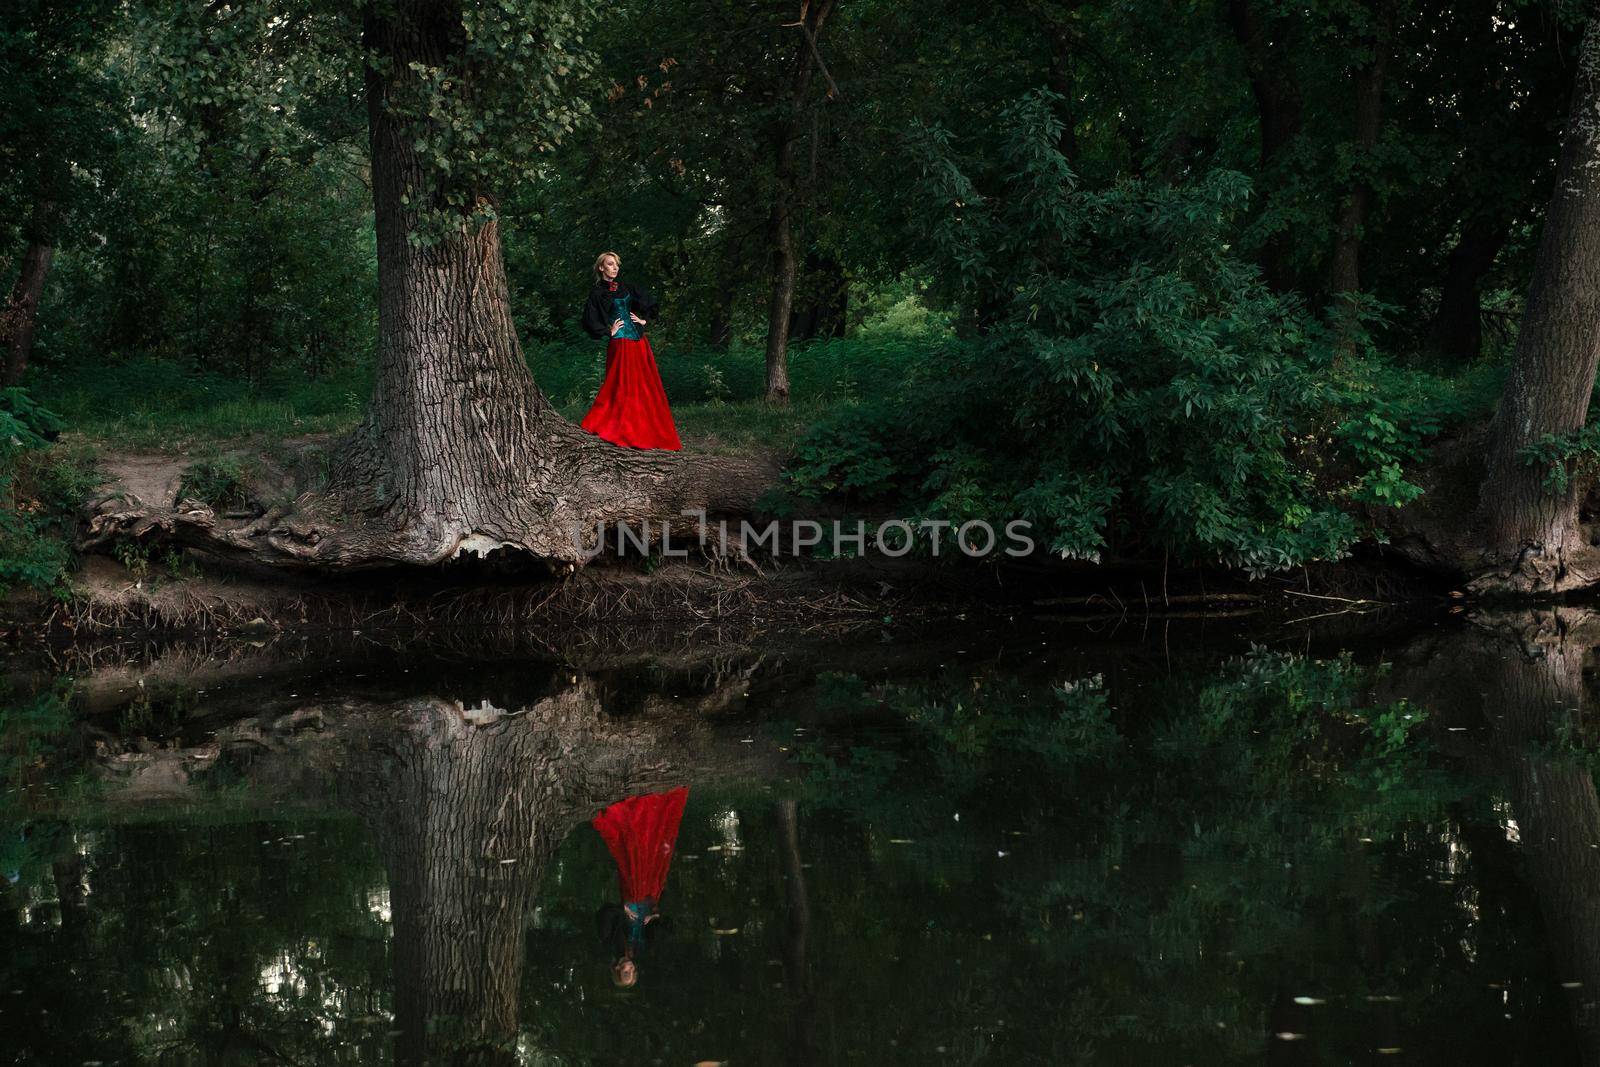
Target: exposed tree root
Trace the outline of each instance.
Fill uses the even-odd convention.
[[[1427,464],[1413,476],[1425,492],[1403,508],[1368,507],[1365,514],[1388,539],[1384,550],[1411,564],[1455,581],[1465,593],[1486,598],[1550,598],[1592,589],[1600,582],[1600,548],[1591,543],[1591,526],[1575,517],[1555,523],[1536,537],[1525,536],[1515,543],[1500,544],[1490,528],[1480,496],[1486,472],[1484,457],[1489,444],[1490,426],[1482,423],[1436,443]]]
[[[524,456],[522,466],[508,465],[490,493],[465,502],[447,486],[407,503],[386,495],[388,465],[374,457],[359,431],[332,447],[337,459],[332,483],[326,489],[302,491],[293,501],[247,519],[228,518],[198,499],[147,501],[122,484],[95,503],[79,549],[97,552],[121,541],[197,548],[223,560],[294,569],[347,572],[399,566],[431,566],[468,554],[484,557],[493,552],[525,553],[559,572],[577,569],[599,552],[603,533],[620,523],[683,535],[697,528],[705,515],[747,516],[753,513],[759,496],[778,482],[777,466],[771,459],[632,450],[609,444],[541,409],[538,456]]]

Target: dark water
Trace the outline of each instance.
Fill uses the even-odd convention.
[[[1600,811],[1591,774],[1592,652],[1600,633],[1588,614],[1570,611],[1329,637],[1219,623],[1109,629],[972,626],[916,636],[871,632],[830,643],[736,646],[687,637],[651,651],[619,640],[557,655],[471,635],[425,649],[327,639],[70,650],[14,662],[0,739],[0,1063],[194,1063],[845,1064],[1600,1063]],[[640,953],[638,985],[616,988],[596,910],[619,899],[617,868],[589,819],[606,804],[683,784],[690,789],[654,936]]]

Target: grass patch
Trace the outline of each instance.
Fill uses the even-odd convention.
[[[346,429],[360,420],[371,391],[371,371],[358,369],[315,380],[292,374],[277,375],[254,387],[244,380],[190,372],[169,360],[137,359],[110,366],[79,369],[55,367],[40,373],[32,389],[41,402],[61,416],[70,431],[111,451],[172,451],[244,441],[256,437],[280,438]]]
[[[110,452],[212,450],[228,446],[347,430],[362,418],[373,386],[370,368],[353,368],[315,380],[287,372],[253,386],[244,380],[190,371],[169,360],[135,359],[107,366],[40,369],[31,389],[40,402],[60,415],[71,433]],[[751,448],[786,450],[803,428],[836,404],[896,390],[910,364],[921,358],[924,342],[913,338],[873,337],[797,344],[790,350],[791,405],[773,408],[760,401],[765,387],[764,351],[750,346],[724,350],[663,347],[657,354],[659,368],[680,432],[691,446],[719,453]],[[598,343],[562,342],[530,348],[528,362],[542,390],[568,419],[580,420],[601,385],[604,351]]]

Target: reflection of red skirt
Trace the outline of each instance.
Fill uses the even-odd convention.
[[[666,792],[632,797],[608,807],[593,818],[592,824],[605,841],[618,867],[622,899],[627,902],[659,898],[667,876],[688,792],[688,787],[678,787]]]
[[[583,428],[615,444],[638,448],[681,450],[681,445],[670,411],[653,352],[647,338],[631,339],[614,337],[609,340],[606,355],[606,375],[593,405],[581,422]]]

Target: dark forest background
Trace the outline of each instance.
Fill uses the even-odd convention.
[[[1560,2],[1401,0],[961,3],[818,2],[552,4],[582,30],[555,139],[499,198],[514,316],[537,383],[570,415],[581,415],[600,380],[600,349],[576,325],[596,252],[620,251],[624,275],[659,292],[664,312],[651,331],[673,407],[692,447],[781,451],[793,491],[952,517],[1026,515],[1060,556],[1164,552],[1262,569],[1340,553],[1365,532],[1351,502],[1401,503],[1419,491],[1406,474],[1434,435],[1493,406],[1532,270],[1588,8]],[[181,448],[203,458],[229,444],[340,429],[358,420],[370,395],[378,279],[360,69],[345,56],[357,19],[341,5],[14,0],[0,17],[0,259],[11,422],[94,449]],[[35,474],[6,524],[8,577],[40,580],[62,562],[33,553],[52,501],[80,490],[72,476]],[[210,475],[226,493],[232,462],[217,452]]]

